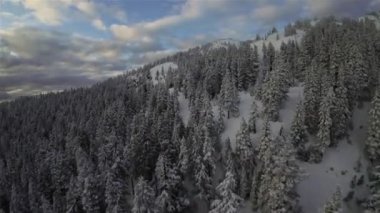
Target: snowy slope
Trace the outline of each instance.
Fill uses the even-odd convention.
[[[267,45],[268,47],[269,43],[273,43],[272,44],[276,50],[279,50],[281,46],[282,42],[286,43],[290,41],[295,41],[299,43],[302,39],[305,33],[305,32],[301,30],[297,30],[297,32],[295,35],[289,36],[284,36],[284,32],[280,32],[269,35],[266,40],[262,40],[254,41],[251,43],[252,48],[255,46],[253,45],[257,46],[258,50],[261,50],[261,51],[258,51],[260,57],[262,57],[263,53],[262,53],[262,47],[265,42],[266,47]],[[278,36],[278,40],[277,38]]]
[[[329,199],[339,186],[342,192],[342,197],[345,197],[351,190],[355,191],[354,198],[348,203],[344,203],[344,212],[351,213],[360,212],[360,209],[356,203],[356,198],[362,199],[367,192],[366,183],[367,182],[366,169],[368,163],[364,157],[363,148],[363,143],[366,137],[368,104],[367,103],[363,109],[354,111],[354,130],[350,132],[350,145],[346,139],[340,141],[336,148],[330,148],[325,154],[321,163],[317,164],[305,163],[300,163],[300,166],[303,167],[308,176],[299,184],[297,189],[300,196],[300,203],[303,209],[308,209],[308,212],[313,213],[317,213]],[[353,189],[350,188],[350,182],[356,175],[357,181],[361,175],[364,175],[364,184]],[[359,160],[362,165],[360,171],[355,171],[355,167]]]
[[[220,39],[212,42],[211,45],[211,49],[226,48],[229,46],[233,45],[237,47],[241,46],[240,45],[240,41],[229,38],[225,39]]]
[[[361,210],[356,203],[356,199],[360,199],[364,197],[368,191],[366,184],[368,182],[366,174],[367,161],[364,157],[363,148],[363,142],[366,136],[367,114],[370,105],[366,103],[362,109],[356,109],[353,116],[354,128],[350,133],[349,142],[345,139],[340,141],[337,147],[328,149],[321,163],[317,164],[303,162],[299,162],[300,167],[304,171],[305,175],[297,187],[297,191],[300,196],[300,204],[303,209],[307,209],[307,213],[318,213],[326,202],[332,195],[338,186],[341,188],[343,198],[347,195],[349,191],[354,190],[355,192],[353,199],[349,202],[344,204],[344,212],[350,213],[359,212]],[[232,150],[235,150],[236,144],[236,135],[239,131],[242,119],[249,120],[251,106],[254,100],[258,107],[259,113],[262,111],[262,103],[246,92],[239,92],[240,101],[239,108],[240,114],[237,118],[232,117],[224,120],[225,128],[221,135],[222,143],[228,138],[230,138]],[[282,127],[285,134],[289,134],[291,124],[298,104],[303,98],[303,84],[288,89],[287,98],[284,102],[280,111],[280,122],[270,122],[272,134],[273,138],[277,136]],[[188,101],[181,92],[179,93],[180,113],[185,124],[186,125],[190,116]],[[258,144],[263,124],[262,117],[257,120],[257,134],[251,134],[253,145]],[[356,177],[356,183],[363,174],[365,183],[352,189],[350,188],[350,184],[355,175]],[[242,206],[240,212],[243,213],[252,213],[250,201],[246,201]],[[216,120],[218,116],[218,110],[217,103],[213,101],[213,109]],[[362,165],[360,171],[354,170],[359,160]],[[316,140],[316,138],[310,137],[309,141]]]
[[[359,17],[359,21],[364,21],[366,19],[373,21],[377,29],[380,29],[380,13],[378,12],[374,13],[371,13],[361,17]]]
[[[174,70],[178,69],[178,65],[172,62],[167,62],[162,64],[161,64],[154,67],[150,69],[150,75],[152,79],[153,84],[155,85],[159,83],[163,83],[165,80],[165,78],[167,73],[170,69],[174,71]]]

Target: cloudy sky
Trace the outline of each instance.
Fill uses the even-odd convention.
[[[0,0],[0,101],[23,95],[31,95],[51,91],[58,91],[67,88],[89,85],[93,83],[124,72],[129,69],[175,52],[220,38],[250,39],[257,33],[263,33],[273,26],[281,27],[285,24],[303,17],[319,17],[331,14],[354,17],[380,8],[380,0]]]

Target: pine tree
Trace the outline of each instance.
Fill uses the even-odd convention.
[[[303,102],[301,101],[298,105],[294,119],[293,119],[290,131],[290,139],[293,145],[297,151],[298,156],[302,158],[303,153],[305,149],[305,144],[307,141],[307,135],[305,125],[305,114],[303,106]]]
[[[106,190],[105,194],[106,196],[107,212],[118,213],[124,212],[128,212],[129,208],[127,199],[128,193],[128,186],[127,184],[128,176],[125,169],[118,158],[108,173],[107,177]]]
[[[298,212],[298,201],[295,187],[299,180],[299,168],[295,159],[295,153],[292,145],[284,140],[283,136],[278,136],[265,150],[263,160],[260,162],[261,166],[261,173],[256,173],[260,176],[254,179],[256,184],[254,188],[257,194],[253,197],[257,200],[253,200],[253,204],[262,212]]]
[[[236,118],[239,114],[239,110],[238,105],[240,101],[237,89],[236,89],[234,77],[232,75],[230,70],[228,69],[225,74],[223,80],[221,88],[220,99],[221,105],[223,109],[227,111],[227,118],[230,118],[230,114],[231,115]]]
[[[181,142],[180,149],[179,160],[178,165],[181,173],[185,176],[188,174],[190,166],[190,151],[187,142],[185,138],[182,138],[180,142]]]
[[[239,190],[239,194],[244,198],[248,197],[249,194],[251,190],[252,175],[254,168],[254,149],[250,138],[250,134],[247,123],[246,123],[244,119],[242,121],[241,128],[236,138],[236,152],[239,159],[239,161],[241,165],[240,173]]]
[[[371,104],[371,108],[369,114],[369,119],[368,136],[366,142],[366,147],[369,157],[370,161],[376,161],[380,160],[380,130],[379,132],[380,126],[380,89],[378,88],[376,93],[373,99]]]
[[[279,111],[281,104],[282,100],[285,98],[287,90],[289,85],[287,81],[288,70],[284,66],[283,60],[279,55],[274,62],[273,66],[274,66],[273,70],[269,74],[266,81],[263,85],[262,92],[262,100],[264,107],[264,112],[271,120],[276,121],[279,116]]]
[[[337,87],[335,91],[335,95],[336,97],[334,102],[334,106],[332,110],[332,131],[334,134],[335,139],[339,139],[347,134],[348,126],[350,118],[349,104],[347,96],[347,90],[344,84],[343,80],[339,79]]]
[[[98,179],[92,175],[91,175],[86,178],[85,179],[84,186],[84,190],[82,196],[82,204],[84,208],[87,212],[94,212],[92,213],[102,212],[102,200],[103,202],[102,194],[102,190],[99,183],[99,179]]]
[[[218,185],[216,190],[219,196],[219,198],[213,201],[211,207],[213,208],[208,212],[211,213],[222,213],[220,212],[229,213],[234,213],[238,212],[240,206],[243,199],[236,194],[234,193],[236,186],[236,181],[232,172],[228,171],[227,171],[225,179]]]
[[[338,187],[336,192],[333,195],[331,200],[325,204],[324,209],[324,213],[339,213],[343,212],[342,207],[341,201],[342,203],[342,201],[340,188]]]
[[[323,100],[321,104],[320,111],[320,119],[318,135],[319,140],[317,146],[316,144],[316,149],[312,155],[312,160],[316,162],[318,162],[321,160],[324,153],[327,147],[331,145],[333,139],[331,130],[332,124],[331,114],[333,105],[334,104],[335,96],[333,89],[334,88],[330,88],[326,96]]]
[[[224,118],[225,116],[223,111],[221,107],[219,105],[218,110],[218,116],[219,114],[217,124],[218,129],[218,133],[219,135],[223,132],[225,128],[224,123]]]
[[[134,213],[155,213],[156,211],[154,192],[153,190],[143,178],[144,177],[140,177],[135,187],[135,192],[132,211]]]
[[[380,211],[380,166],[378,165],[374,167],[374,171],[372,173],[373,178],[372,179],[369,185],[370,187],[370,194],[368,198],[366,204],[365,202],[366,213],[376,213]]]
[[[255,101],[254,100],[251,107],[251,111],[248,123],[249,128],[250,132],[255,133],[256,133],[257,129],[256,128],[256,121],[258,117],[258,109],[257,105]]]
[[[195,171],[195,184],[199,192],[198,195],[201,198],[205,198],[203,199],[210,200],[213,196],[213,190],[212,181],[212,177],[210,176],[204,161],[202,159],[198,159],[197,162],[199,163],[195,166],[197,167]]]
[[[228,137],[225,141],[224,146],[224,150],[223,155],[224,163],[226,171],[231,171],[236,177],[236,165],[235,158],[233,154],[229,138]]]
[[[317,66],[315,61],[313,61],[311,65],[311,67],[306,74],[305,87],[305,97],[304,106],[305,112],[307,112],[305,115],[305,123],[308,131],[312,134],[316,133],[318,129],[319,119],[319,111],[321,96],[321,86],[320,77],[318,71]]]

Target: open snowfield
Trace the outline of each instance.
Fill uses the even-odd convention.
[[[161,64],[154,67],[150,69],[150,75],[152,79],[153,84],[156,85],[156,84],[165,82],[165,78],[167,73],[171,68],[173,71],[178,69],[178,65],[172,62],[167,62],[162,64]]]

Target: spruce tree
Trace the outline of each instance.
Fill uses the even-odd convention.
[[[303,153],[304,155],[305,148],[305,144],[307,141],[307,135],[305,125],[305,114],[302,100],[298,105],[294,119],[293,119],[290,131],[290,139],[293,145],[297,151],[297,155],[302,159],[304,158]]]
[[[227,171],[225,178],[217,187],[216,189],[218,194],[218,199],[214,200],[211,205],[212,209],[208,212],[211,213],[222,213],[220,212],[229,213],[237,213],[243,199],[236,194],[235,195],[236,181],[232,172],[231,171]]]
[[[221,88],[220,97],[220,103],[223,108],[227,113],[227,118],[230,118],[230,116],[237,117],[239,114],[239,110],[238,105],[240,101],[237,89],[236,89],[234,77],[233,77],[231,72],[228,68],[224,76]]]
[[[237,133],[236,144],[236,152],[241,166],[240,169],[239,194],[244,198],[248,197],[249,194],[251,190],[252,175],[254,168],[254,149],[250,138],[250,134],[248,126],[244,119],[242,121],[241,128],[238,134]]]
[[[178,166],[182,175],[186,176],[188,174],[190,166],[190,152],[189,147],[185,138],[182,138],[180,142],[180,150]]]
[[[140,177],[135,187],[135,193],[133,201],[133,205],[132,212],[135,213],[154,213],[156,212],[154,192],[152,188],[149,185],[144,179],[143,177]]]
[[[374,167],[374,171],[372,173],[372,177],[371,181],[369,185],[370,190],[370,194],[366,202],[365,203],[366,213],[375,213],[380,212],[380,165],[378,165]]]
[[[318,133],[318,137],[319,141],[317,143],[315,148],[316,148],[312,154],[312,160],[316,162],[319,162],[322,158],[325,151],[331,144],[333,139],[331,129],[332,125],[332,121],[331,114],[335,98],[335,94],[334,93],[333,88],[330,88],[326,96],[323,100],[321,104],[320,111],[319,115],[320,115],[319,129]]]
[[[305,115],[305,124],[309,133],[313,134],[317,132],[318,128],[319,120],[319,111],[321,96],[321,84],[319,72],[315,61],[313,61],[311,65],[311,68],[307,71],[306,75],[304,97],[305,95],[304,106],[305,112],[307,112]]]
[[[371,103],[371,108],[369,113],[369,117],[368,136],[366,142],[366,149],[368,153],[368,156],[371,161],[376,161],[376,162],[380,160],[380,107],[380,89],[378,88],[376,93]]]
[[[334,106],[332,109],[332,131],[334,134],[335,139],[339,139],[346,135],[348,130],[348,126],[350,118],[349,104],[347,94],[347,90],[344,84],[343,80],[338,79],[338,83],[337,87],[335,90],[335,97]]]
[[[251,108],[251,110],[249,119],[248,124],[250,132],[255,133],[257,132],[256,121],[258,118],[258,109],[257,105],[255,101],[253,101]]]
[[[342,207],[342,201],[340,188],[338,187],[336,191],[333,195],[330,201],[327,202],[324,207],[324,213],[339,213],[343,212]]]

